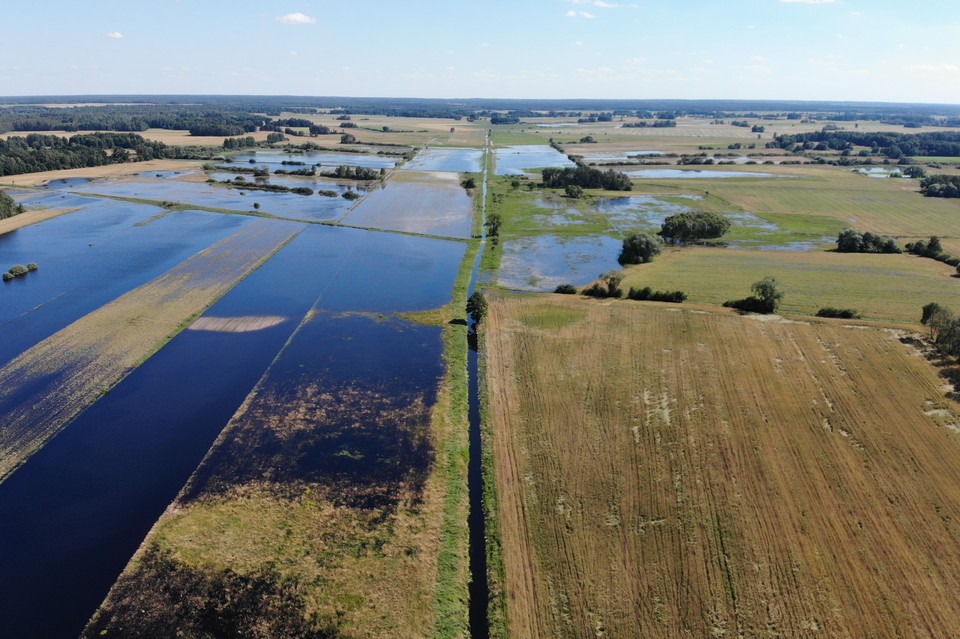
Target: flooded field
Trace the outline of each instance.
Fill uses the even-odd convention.
[[[617,260],[623,240],[607,236],[594,236],[567,238],[551,235],[541,235],[505,241],[496,283],[510,289],[526,291],[551,291],[560,284],[567,283],[579,286],[588,283],[605,271],[619,267]]]
[[[169,179],[112,179],[89,181],[66,187],[77,193],[124,197],[185,204],[245,212],[256,212],[305,221],[332,221],[339,218],[352,203],[342,198],[330,198],[317,195],[307,196],[296,194],[249,190],[197,182]],[[236,175],[223,173],[224,179],[233,179]],[[275,184],[286,178],[270,178]],[[304,185],[297,181],[295,185]]]
[[[381,155],[374,153],[354,153],[316,152],[291,153],[272,151],[259,151],[255,152],[245,152],[231,156],[233,163],[242,166],[266,166],[272,170],[281,169],[295,169],[318,165],[322,168],[333,168],[337,166],[356,166],[377,169],[381,168],[390,169],[394,168],[399,160],[399,156]],[[302,165],[291,163],[304,163]]]
[[[483,151],[479,149],[459,148],[430,147],[420,150],[413,159],[403,165],[402,170],[452,172],[480,172],[482,167]]]
[[[341,222],[348,225],[459,238],[469,238],[471,233],[473,202],[472,198],[457,180],[444,180],[389,182],[380,189],[370,194],[350,213]]]
[[[463,242],[344,228],[313,226],[195,210],[173,212],[154,206],[90,197],[94,193],[226,207],[228,190],[179,179],[183,174],[146,175],[140,179],[56,182],[57,188],[15,194],[24,204],[79,210],[0,236],[0,251],[16,261],[38,261],[41,270],[1,290],[0,325],[19,333],[6,341],[0,412],[37,426],[37,435],[64,429],[0,484],[0,561],[4,566],[2,635],[76,636],[149,529],[286,343],[288,348],[269,378],[275,410],[299,398],[333,402],[303,422],[315,429],[339,430],[344,447],[326,450],[321,467],[334,474],[310,480],[336,488],[349,478],[370,484],[359,491],[381,506],[390,490],[415,506],[436,444],[425,430],[442,371],[440,328],[419,326],[391,318],[392,313],[433,309],[449,302],[455,277],[468,245]],[[116,385],[116,371],[128,372],[145,353],[128,345],[128,337],[142,343],[177,330],[156,319],[181,315],[176,299],[189,290],[193,272],[206,281],[228,281],[231,270],[221,262],[192,263],[190,256],[236,233],[289,237],[292,229],[298,236],[232,289],[189,327]],[[459,221],[440,223],[439,230],[468,237],[472,200],[455,181],[441,200],[457,202]],[[386,228],[403,226],[419,195],[409,193],[410,209],[385,201],[376,218]],[[4,422],[4,469],[38,441],[32,436],[21,445],[9,437],[12,426]],[[372,421],[367,431],[358,431],[347,416],[365,414]],[[431,584],[437,568],[428,562],[414,581]],[[386,429],[391,424],[412,436],[406,444]],[[76,407],[97,400],[65,428]],[[342,455],[363,446],[369,446],[366,458]],[[315,396],[301,384],[309,378],[323,392]],[[360,520],[370,521],[369,508],[356,501]],[[267,210],[270,193],[251,193]],[[346,200],[290,195],[300,201]],[[411,555],[409,575],[423,560]],[[166,272],[170,286],[156,282]]]
[[[547,145],[518,145],[495,149],[496,175],[522,175],[527,170],[536,168],[557,167],[572,167],[576,166],[566,156]]]

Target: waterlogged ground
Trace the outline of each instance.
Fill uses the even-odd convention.
[[[272,151],[256,151],[258,152],[241,153],[230,157],[236,166],[265,166],[272,171],[278,169],[292,170],[319,165],[322,170],[339,166],[355,166],[378,169],[382,168],[389,169],[394,168],[400,158],[392,155],[382,155],[374,153],[351,153],[317,152],[291,153]]]
[[[523,175],[529,169],[553,167],[562,168],[576,166],[566,156],[547,145],[518,145],[495,149],[495,157],[496,175]]]
[[[550,235],[540,235],[509,240],[504,243],[496,284],[510,289],[526,291],[551,291],[561,284],[583,285],[593,280],[603,272],[618,268],[617,257],[622,244],[622,239],[602,235],[568,238]]]
[[[311,196],[244,189],[177,179],[144,178],[138,179],[117,179],[95,180],[64,187],[81,194],[91,194],[185,204],[250,213],[268,214],[291,219],[315,222],[331,222],[342,216],[352,203],[342,198],[330,198],[315,193]],[[293,186],[309,186],[316,189],[327,188],[319,183],[315,185],[290,179]],[[271,182],[279,183],[288,179],[271,177]],[[223,173],[222,178],[232,180],[236,175]]]
[[[0,236],[0,258],[5,269],[12,264],[34,262],[41,268],[27,277],[0,284],[0,328],[6,336],[0,343],[0,366],[31,346],[95,309],[166,271],[191,255],[249,224],[254,219],[241,216],[227,216],[201,211],[166,211],[158,207],[97,198],[67,195],[66,199],[78,210]],[[31,194],[16,197],[28,207],[59,200],[59,195],[46,193],[39,197]]]
[[[342,223],[355,226],[468,239],[471,233],[473,202],[471,195],[459,184],[455,173],[448,178],[422,178],[415,181],[390,181],[381,188],[368,195],[343,219]]]
[[[422,150],[411,160],[403,165],[402,169],[406,170],[440,172],[455,172],[459,173],[480,172],[483,155],[483,151],[479,149],[431,147]]]
[[[717,169],[640,169],[625,172],[628,176],[638,179],[724,179],[747,178],[783,178],[788,176],[763,172],[743,171],[733,171]]]
[[[62,379],[84,378],[96,389],[113,387],[0,485],[0,563],[5,567],[0,586],[0,636],[75,636],[150,528],[258,380],[270,391],[258,396],[265,412],[292,410],[304,430],[274,452],[288,463],[287,488],[308,481],[317,487],[315,524],[349,545],[360,542],[363,556],[330,547],[316,549],[321,568],[337,558],[387,572],[355,589],[358,597],[391,597],[410,624],[431,624],[432,594],[413,590],[432,586],[436,578],[435,532],[424,536],[396,535],[395,528],[423,527],[422,508],[431,508],[432,525],[439,525],[441,492],[431,500],[423,494],[437,445],[429,419],[443,369],[440,330],[395,319],[395,313],[434,309],[449,302],[455,277],[468,245],[464,242],[358,229],[310,225],[209,211],[167,209],[94,195],[136,198],[236,210],[238,202],[261,201],[263,212],[282,211],[312,221],[340,218],[350,205],[345,199],[253,192],[246,195],[198,181],[195,173],[149,171],[134,179],[56,181],[51,188],[13,193],[26,206],[77,210],[0,236],[0,254],[14,262],[38,261],[41,270],[0,289],[0,324],[17,334],[4,342],[5,363],[56,332],[84,326],[80,341],[71,339],[40,358],[39,377],[25,377],[11,366],[1,401],[15,402],[15,413],[40,409],[53,419],[59,412],[28,406],[30,392],[52,385],[66,395],[42,391],[59,406],[72,406],[77,385]],[[199,251],[227,237],[253,227],[295,229],[297,236],[128,376],[132,362],[117,358],[119,382],[85,374],[86,356],[138,332],[142,322],[154,324],[155,311],[138,313],[119,330],[103,312],[113,300],[129,306],[129,292],[164,274],[179,279],[177,268]],[[430,192],[402,180],[398,185],[393,214],[388,196],[380,199],[379,223],[385,228],[407,225],[414,213],[438,235],[468,237],[472,200],[454,177],[437,174],[427,182],[441,186]],[[265,617],[297,610],[296,597],[275,582],[273,568],[265,567],[233,578],[201,567],[195,577],[246,593],[261,588],[282,611],[257,604],[247,612]],[[270,490],[246,513],[258,520],[289,509],[290,501],[273,502],[279,493]],[[166,554],[150,564],[170,586],[189,573],[162,571],[178,564]],[[346,190],[329,182],[271,176],[271,183]],[[261,484],[256,458],[245,454],[241,459],[251,488]],[[407,559],[398,579],[394,564],[382,561],[384,547]],[[303,208],[302,202],[335,204],[328,213]],[[223,272],[212,263],[203,277],[219,281]],[[148,300],[171,297],[151,284]],[[329,516],[343,508],[354,509],[332,525]],[[314,452],[301,459],[301,446],[315,439]],[[44,377],[47,359],[65,365]],[[440,204],[423,214],[424,195]],[[375,592],[392,583],[403,584],[392,594]],[[274,360],[290,338],[297,347]],[[343,444],[328,449],[327,430]],[[348,488],[367,479],[373,488]],[[341,595],[326,591],[331,607]],[[64,602],[51,615],[50,601]],[[348,504],[334,495],[342,489]]]

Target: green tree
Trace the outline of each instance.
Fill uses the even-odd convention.
[[[628,264],[638,264],[651,262],[662,251],[663,241],[659,236],[642,233],[633,233],[623,240],[623,246],[618,261],[621,265]]]
[[[579,199],[583,197],[584,193],[583,188],[577,185],[573,184],[569,184],[565,186],[565,195],[570,198]]]
[[[492,237],[498,237],[502,223],[502,216],[498,213],[494,212],[487,216],[486,224],[487,228],[487,234]]]
[[[473,293],[468,299],[466,309],[467,313],[473,320],[475,324],[480,324],[486,315],[488,308],[488,303],[482,292],[478,290]]]
[[[681,244],[698,240],[719,238],[730,229],[730,221],[721,215],[710,212],[685,212],[670,216],[664,220],[659,235],[672,244]]]
[[[760,300],[764,307],[770,309],[765,312],[772,313],[776,311],[784,295],[782,291],[780,290],[776,281],[773,277],[767,276],[761,280],[753,283],[751,289],[757,299]]]
[[[354,135],[347,133],[341,134],[340,144],[352,144],[356,143],[357,139]]]

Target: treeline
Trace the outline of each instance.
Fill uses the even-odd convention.
[[[321,175],[328,177],[366,181],[376,180],[386,174],[383,169],[378,170],[364,167],[354,166],[346,166],[342,165],[337,167],[334,171],[324,172]]]
[[[890,132],[819,131],[793,135],[779,135],[765,146],[769,148],[781,148],[795,151],[804,150],[850,150],[855,146],[870,147],[872,152],[894,159],[898,159],[904,156],[933,156],[960,157],[960,132],[934,132],[914,134],[905,134]]]
[[[921,181],[921,193],[925,196],[929,197],[956,198],[960,197],[960,175],[932,175],[925,178]]]
[[[670,128],[678,126],[676,120],[672,119],[665,120],[656,120],[652,122],[641,121],[634,123],[625,123],[621,126],[625,128]]]
[[[252,132],[269,123],[270,118],[257,114],[221,107],[214,109],[204,105],[110,105],[63,108],[54,108],[34,106],[9,108],[0,113],[0,131],[65,131],[70,132],[93,131],[141,132],[151,128],[178,130],[189,130],[192,136],[234,136]]]
[[[837,241],[837,251],[845,253],[885,253],[889,254],[902,253],[901,249],[893,238],[877,235],[870,232],[862,233],[853,229],[845,229],[839,233]]]
[[[38,134],[31,134],[25,137],[12,137],[0,141],[0,176],[56,170],[91,167],[124,162],[169,158],[186,159],[208,159],[211,153],[197,147],[168,146],[160,142],[149,141],[134,133],[96,133],[76,135],[69,138]]]
[[[564,188],[571,185],[583,188],[597,188],[616,191],[632,191],[632,185],[629,177],[624,173],[610,169],[606,171],[585,166],[578,166],[574,168],[570,167],[564,168],[545,168],[542,172],[543,186],[550,188]]]
[[[9,218],[24,212],[24,208],[22,204],[18,204],[4,191],[0,191],[0,220]]]

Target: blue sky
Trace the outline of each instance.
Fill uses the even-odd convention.
[[[0,95],[128,93],[209,93],[435,97],[796,99],[960,103],[960,7],[955,0],[537,0],[352,0],[348,2],[325,0],[38,0],[10,2],[4,9],[4,62],[0,66]]]

